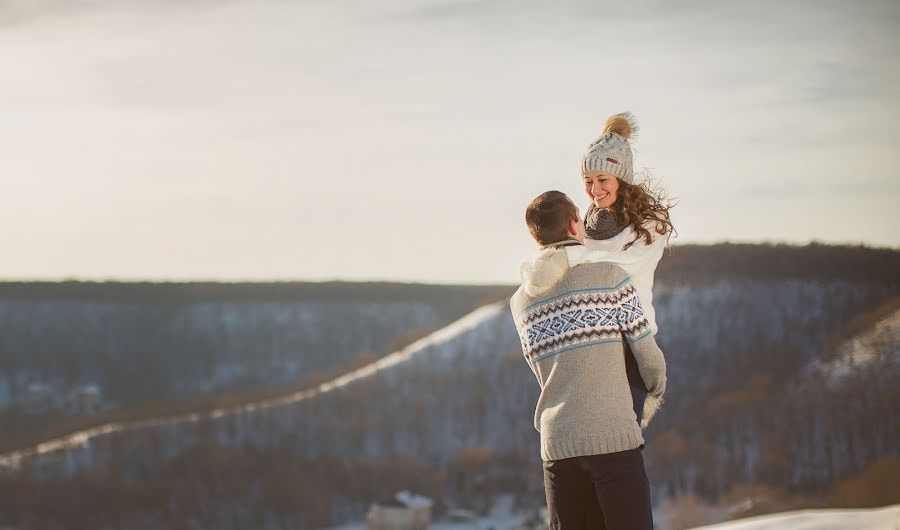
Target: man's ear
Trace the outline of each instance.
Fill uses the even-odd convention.
[[[567,228],[568,232],[568,235],[572,237],[573,239],[577,234],[577,227],[579,222],[576,218],[576,220],[570,220]]]

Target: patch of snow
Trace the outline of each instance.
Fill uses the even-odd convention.
[[[850,375],[860,368],[868,365],[881,356],[885,355],[897,361],[900,356],[900,308],[873,324],[864,332],[850,338],[838,346],[836,355],[833,360],[826,362],[819,360],[812,363],[808,370],[827,375],[830,382],[837,382]]]
[[[806,510],[754,517],[707,526],[699,527],[692,530],[896,530],[900,529],[900,503],[892,506],[876,509],[840,510]]]
[[[487,516],[479,517],[468,510],[457,509],[448,512],[448,519],[455,515],[462,519],[469,519],[464,521],[454,522],[443,520],[431,521],[427,530],[506,530],[519,528],[535,515],[534,513],[518,512],[514,510],[514,497],[510,495],[503,495],[498,498]],[[366,523],[350,523],[341,526],[329,528],[325,530],[366,530]]]
[[[432,500],[426,497],[414,494],[406,490],[398,492],[395,496],[395,498],[409,508],[420,508],[431,507],[433,503]]]

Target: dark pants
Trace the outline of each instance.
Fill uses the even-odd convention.
[[[640,374],[637,362],[629,343],[625,340],[625,359],[626,373],[632,396],[634,409],[636,414],[638,423],[642,421],[643,406],[648,393],[645,383]]]
[[[640,448],[627,451],[597,455],[584,456],[544,462],[544,480],[548,509],[549,529],[554,530],[653,530],[649,482],[646,475],[642,454]]]

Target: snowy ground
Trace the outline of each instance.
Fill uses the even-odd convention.
[[[529,513],[517,512],[513,506],[513,498],[509,496],[502,496],[497,501],[487,516],[474,519],[468,522],[460,523],[437,520],[432,522],[427,529],[431,530],[503,530],[518,528],[535,513]],[[366,522],[359,522],[331,528],[326,530],[366,530]]]
[[[755,517],[708,526],[699,527],[693,530],[900,530],[900,504],[883,508],[867,510],[807,510]]]

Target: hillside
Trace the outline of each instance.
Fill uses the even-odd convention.
[[[61,283],[0,283],[0,424],[0,451],[17,448],[94,424],[211,408],[291,392],[379,357],[455,319],[482,303],[508,296],[509,287],[432,286],[408,284],[300,283],[220,284],[138,284],[65,282]],[[94,389],[93,403],[85,398],[85,388]]]

